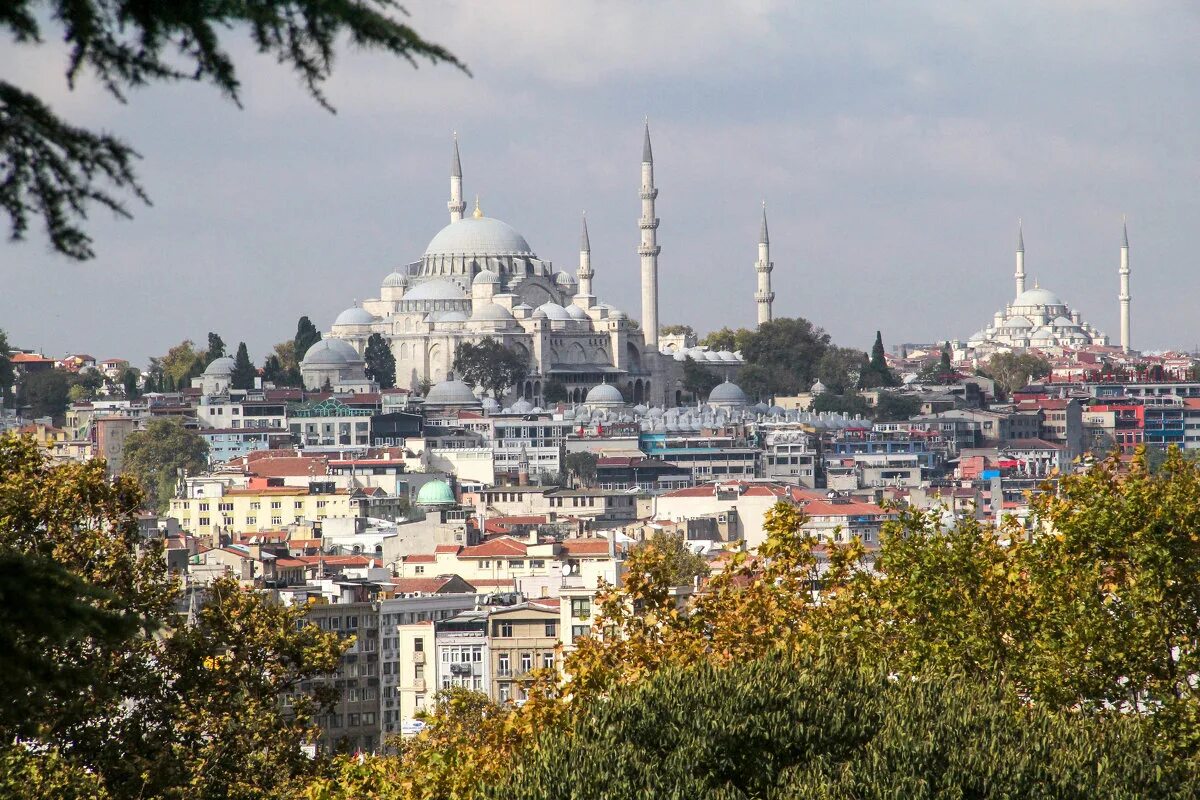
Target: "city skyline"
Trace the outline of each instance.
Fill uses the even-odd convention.
[[[1186,45],[1198,21],[1184,6],[1170,28],[1157,17],[1106,4],[1098,13],[1065,4],[1007,4],[1003,11],[917,8],[907,14],[798,10],[767,4],[676,20],[670,8],[494,9],[413,4],[413,25],[466,60],[474,78],[445,67],[413,71],[380,57],[345,54],[327,91],[338,115],[317,108],[285,70],[239,49],[245,109],[239,112],[208,87],[174,86],[138,93],[120,107],[87,82],[72,94],[63,88],[61,53],[13,47],[0,60],[18,84],[40,91],[69,119],[110,128],[142,152],[141,175],[156,205],[121,223],[93,214],[98,258],[81,266],[47,253],[41,231],[2,250],[10,284],[0,321],[14,344],[56,355],[81,350],[143,362],[186,337],[201,342],[210,329],[230,343],[245,339],[256,362],[306,314],[324,331],[351,297],[367,298],[388,271],[417,259],[444,221],[444,184],[452,130],[461,140],[466,195],[525,234],[538,255],[571,272],[576,265],[579,213],[587,210],[597,293],[638,315],[637,185],[643,114],[653,126],[659,217],[660,324],[688,323],[699,331],[753,325],[756,251],[762,200],[769,205],[776,316],[804,316],[827,330],[839,344],[866,348],[878,327],[888,343],[967,337],[1009,298],[1017,217],[1023,217],[1029,280],[1050,287],[1116,340],[1120,219],[1128,213],[1134,272],[1133,347],[1189,349],[1200,335],[1179,298],[1200,287],[1187,262],[1194,245],[1187,222],[1199,209],[1191,191],[1198,104],[1159,77],[1197,66]],[[492,35],[526,46],[495,48]]]

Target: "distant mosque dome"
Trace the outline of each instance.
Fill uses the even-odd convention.
[[[819,380],[816,380],[810,389],[810,394],[817,395],[825,393],[828,391],[828,387]]]
[[[479,272],[472,281],[472,285],[491,285],[498,284],[502,281],[498,275],[490,270],[484,269]]]
[[[335,320],[334,325],[367,325],[371,324],[376,320],[375,316],[365,309],[358,306],[354,306],[345,310],[339,314]]]
[[[588,316],[584,310],[578,306],[572,304],[572,305],[565,306],[565,311],[572,319],[579,320],[587,320]]]
[[[1027,308],[1047,306],[1063,306],[1064,304],[1059,297],[1049,290],[1035,286],[1034,288],[1028,289],[1016,297],[1013,303],[1013,308]]]
[[[457,505],[457,501],[449,484],[442,480],[434,480],[425,484],[420,488],[416,500],[416,505],[424,507],[437,507]]]
[[[212,377],[219,376],[231,376],[235,368],[235,361],[232,357],[224,356],[212,361],[204,370],[203,375]]]
[[[711,392],[708,399],[708,404],[713,406],[733,408],[749,405],[749,398],[740,387],[727,380],[716,386]]]
[[[524,237],[508,224],[498,219],[482,216],[461,219],[442,228],[432,239],[426,249],[425,256],[478,255],[505,255],[535,257],[534,253]]]
[[[382,285],[386,288],[406,287],[409,281],[406,275],[397,271],[389,274],[384,280]]]
[[[547,318],[553,321],[563,321],[571,319],[565,308],[552,302],[546,302],[535,311],[535,317],[538,310],[544,313]]]
[[[598,407],[616,407],[624,405],[624,399],[618,389],[614,386],[607,384],[600,384],[593,387],[587,394],[584,400],[584,405]]]
[[[309,348],[301,362],[301,366],[330,365],[344,365],[362,360],[353,346],[341,339],[331,337],[316,342]]]
[[[460,380],[446,380],[435,385],[430,389],[425,399],[425,406],[481,406],[480,402],[469,385]]]

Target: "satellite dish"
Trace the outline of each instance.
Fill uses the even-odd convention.
[[[568,563],[563,563],[560,567],[560,571],[563,576],[567,576],[571,574],[571,565]]]

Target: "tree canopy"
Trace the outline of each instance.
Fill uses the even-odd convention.
[[[35,418],[42,417],[50,417],[61,423],[69,402],[73,376],[65,370],[55,368],[33,372],[25,375],[20,382],[17,395],[17,405],[29,408],[28,415]]]
[[[308,0],[270,0],[254,3],[131,3],[120,0],[12,0],[0,12],[0,25],[17,43],[28,47],[44,43],[46,37],[66,43],[66,83],[72,89],[83,75],[91,75],[116,100],[124,102],[131,90],[152,84],[191,81],[208,83],[240,106],[240,80],[227,44],[231,29],[247,32],[255,50],[295,70],[311,96],[321,105],[330,109],[322,88],[331,75],[337,44],[349,43],[358,48],[384,51],[416,65],[416,58],[463,67],[449,51],[422,38],[398,16],[407,12],[394,0],[347,0],[331,3]],[[77,127],[61,119],[39,96],[0,80],[0,207],[8,214],[12,240],[25,239],[32,220],[41,219],[53,249],[73,259],[86,260],[95,255],[84,224],[92,207],[106,208],[121,217],[129,217],[129,200],[149,202],[133,168],[138,155],[128,143],[114,136]]]
[[[722,378],[709,368],[689,357],[683,362],[682,379],[683,387],[694,397],[706,400],[712,389],[722,382]]]
[[[174,492],[181,470],[193,475],[208,467],[208,445],[198,433],[184,427],[179,420],[172,418],[154,418],[149,421],[144,430],[135,431],[126,436],[121,471],[138,479],[152,507],[165,511]]]
[[[296,334],[293,341],[292,356],[297,371],[307,352],[310,347],[321,340],[321,334],[307,316],[301,316],[298,321]],[[279,345],[276,349],[282,363],[285,354],[279,352]],[[289,365],[283,364],[285,368]]]
[[[486,337],[477,343],[462,342],[456,347],[453,368],[461,380],[474,387],[481,386],[498,400],[512,387],[522,382],[528,372],[528,365],[525,358],[492,337]]]
[[[248,350],[245,342],[240,342],[235,357],[235,363],[230,382],[231,388],[243,390],[250,390],[255,388],[255,380],[258,376],[258,372],[248,355]]]
[[[381,334],[372,332],[368,338],[364,356],[365,364],[365,370],[367,377],[377,382],[382,389],[387,389],[395,387],[396,373],[396,364],[394,355]]]
[[[1051,365],[1048,360],[1033,353],[1022,353],[1011,352],[995,354],[987,361],[983,370],[986,376],[994,379],[998,387],[1008,395],[1028,384],[1030,378],[1036,379],[1051,374]]]
[[[899,384],[899,380],[887,365],[881,332],[877,331],[875,341],[873,345],[869,361],[862,371],[859,384],[861,388],[891,387]]]
[[[791,395],[807,390],[816,379],[818,366],[830,345],[830,335],[804,318],[779,318],[763,324],[749,336],[742,349],[742,354],[748,362],[763,368],[768,373],[771,395]]]

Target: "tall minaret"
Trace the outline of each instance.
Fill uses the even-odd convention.
[[[646,345],[657,351],[658,339],[658,299],[657,258],[661,249],[656,242],[656,230],[660,222],[655,215],[655,202],[658,192],[654,185],[653,160],[648,120],[645,125],[643,152],[641,168],[641,190],[642,214],[639,224],[641,236],[638,252],[641,260],[641,281],[642,313],[641,324]]]
[[[583,217],[579,259],[579,265],[577,273],[578,294],[588,296],[592,295],[592,279],[594,274],[590,261],[590,244],[585,213]]]
[[[1021,220],[1019,220],[1018,229],[1018,240],[1016,252],[1016,269],[1015,273],[1016,291],[1017,296],[1021,295],[1025,290],[1025,277],[1023,231],[1023,226]]]
[[[755,266],[757,274],[757,290],[755,297],[757,308],[757,321],[759,326],[772,320],[772,303],[775,295],[771,290],[771,280],[770,275],[773,269],[773,264],[770,260],[768,227],[764,200],[758,245],[758,260]]]
[[[450,215],[451,223],[462,220],[465,207],[465,203],[463,199],[462,184],[462,171],[457,136],[455,132],[454,139],[450,183],[450,199],[447,204]]]
[[[1127,352],[1131,351],[1130,336],[1130,283],[1129,244],[1127,230],[1127,225],[1123,220],[1123,239],[1120,251],[1120,266],[1119,270],[1120,282],[1120,340],[1123,351]]]

